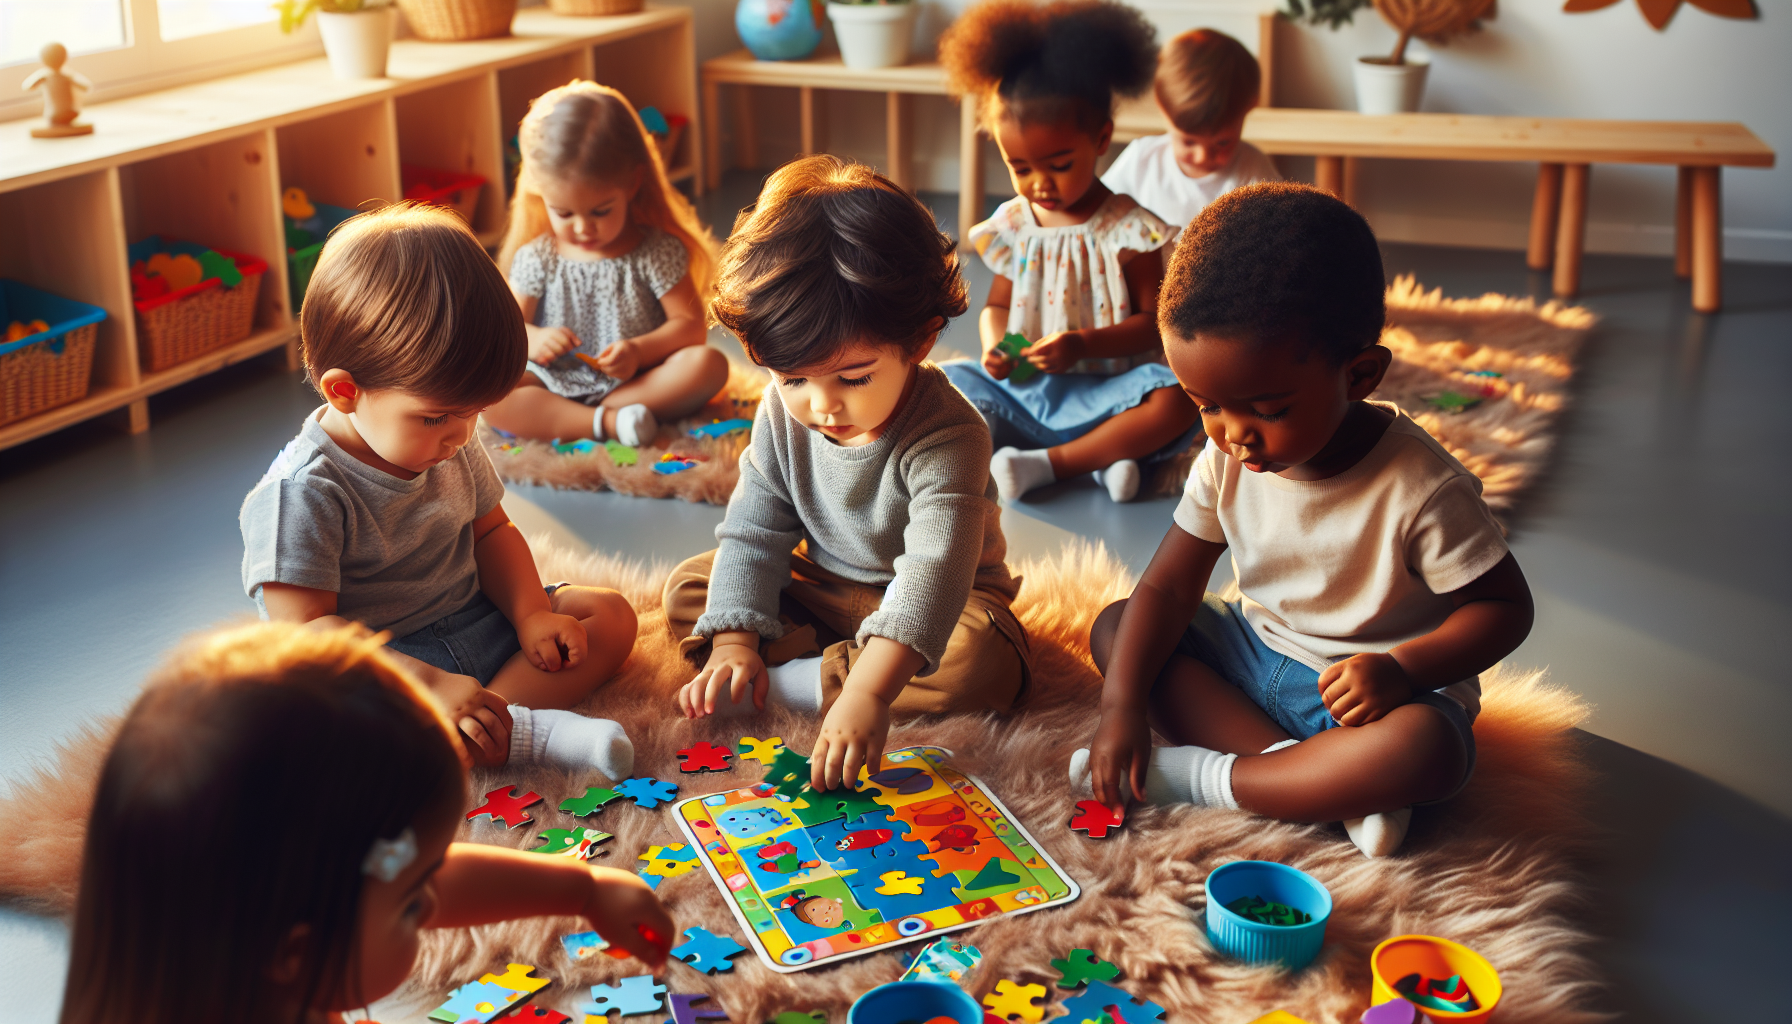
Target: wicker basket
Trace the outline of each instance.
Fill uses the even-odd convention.
[[[245,339],[252,333],[256,304],[267,263],[254,256],[217,250],[235,261],[244,278],[236,287],[225,287],[215,277],[175,293],[135,303],[141,364],[146,372],[157,372]]]
[[[50,327],[33,341],[26,339],[0,345],[0,424],[10,423],[85,397],[89,390],[98,323],[107,316],[101,308],[46,292],[14,280],[0,280],[0,323],[45,321]]]
[[[565,16],[597,16],[626,14],[640,12],[643,8],[643,0],[548,0],[548,5],[554,14]]]
[[[517,0],[398,0],[399,5],[416,36],[429,41],[461,41],[510,35]]]

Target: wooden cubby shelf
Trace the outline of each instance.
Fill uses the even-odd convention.
[[[385,80],[337,81],[322,57],[92,106],[83,115],[97,129],[91,136],[42,140],[28,136],[35,119],[0,124],[0,275],[100,307],[109,315],[99,328],[91,388],[85,398],[0,427],[0,450],[100,415],[123,410],[132,433],[148,429],[148,396],[238,362],[283,348],[289,367],[298,365],[297,331],[290,303],[280,195],[298,185],[315,201],[360,209],[401,198],[400,163],[474,173],[486,178],[471,225],[488,247],[500,240],[506,216],[504,149],[534,96],[577,77],[616,86],[636,104],[691,118],[669,172],[700,190],[702,156],[691,9],[650,5],[641,13],[603,17],[559,17],[539,8],[518,12],[511,37],[458,43],[394,42]],[[268,262],[250,338],[156,373],[141,369],[125,246],[152,233],[259,256]]]

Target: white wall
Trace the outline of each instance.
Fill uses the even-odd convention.
[[[1727,258],[1792,262],[1792,60],[1792,10],[1781,0],[1757,0],[1761,21],[1723,20],[1685,3],[1664,33],[1651,29],[1631,0],[1588,14],[1564,15],[1559,0],[1503,0],[1487,30],[1434,52],[1425,111],[1628,119],[1741,121],[1783,156],[1774,170],[1735,168],[1724,171]],[[1453,162],[1363,161],[1359,179],[1358,202],[1383,238],[1505,248],[1524,247],[1535,166]],[[1358,55],[1390,51],[1395,35],[1372,11],[1362,11],[1354,24],[1338,31],[1283,24],[1278,33],[1277,103],[1289,106],[1347,108],[1354,105],[1350,66]],[[1590,251],[1666,254],[1671,251],[1674,175],[1672,168],[1602,165],[1593,170],[1588,243]],[[915,181],[922,189],[956,190],[957,111],[941,98],[915,100]],[[884,154],[882,96],[834,92],[825,103],[826,150],[879,165]],[[1266,8],[1263,0],[1149,0],[1141,5],[1165,35],[1204,23],[1231,32],[1255,49],[1255,12]],[[762,161],[794,155],[797,145],[795,90],[766,90],[757,99]],[[696,0],[700,58],[737,48],[730,0]],[[927,45],[968,0],[924,0],[920,32]],[[1012,195],[991,144],[986,143],[987,186],[993,196]],[[1310,176],[1310,161],[1289,160],[1287,170],[1295,177]]]

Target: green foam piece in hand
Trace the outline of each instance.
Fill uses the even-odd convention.
[[[1024,383],[1039,372],[1037,368],[1021,356],[1021,351],[1030,345],[1023,335],[1016,333],[1007,333],[997,347],[1016,361],[1017,365],[1010,373],[1008,379],[1017,384]]]

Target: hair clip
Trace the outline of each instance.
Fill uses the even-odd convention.
[[[387,883],[394,881],[401,872],[415,860],[418,850],[413,829],[407,826],[395,839],[375,839],[362,865],[363,872]]]

